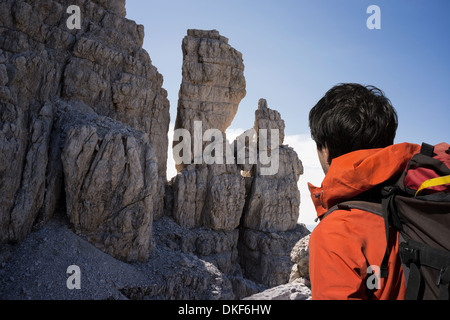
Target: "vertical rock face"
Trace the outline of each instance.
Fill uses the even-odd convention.
[[[124,14],[124,1],[99,1],[99,5],[94,3],[86,4],[88,8],[85,19],[89,19],[86,30],[80,30],[73,45],[73,53],[68,59],[64,69],[62,85],[62,97],[66,100],[76,99],[92,107],[98,114],[108,116],[134,128],[149,134],[150,143],[158,149],[158,171],[160,176],[165,177],[166,173],[167,151],[168,144],[167,135],[169,123],[169,103],[167,99],[167,93],[162,87],[163,78],[152,64],[149,55],[142,47],[144,33],[143,26],[107,10],[116,10]],[[103,9],[102,5],[108,4]]]
[[[144,33],[143,27],[125,18],[125,0],[66,1],[38,0],[34,1],[6,0],[0,6],[0,203],[0,243],[21,240],[36,226],[40,226],[51,217],[66,197],[69,212],[79,232],[88,234],[94,243],[117,257],[134,260],[148,258],[149,246],[152,216],[162,216],[168,142],[169,104],[166,91],[162,87],[163,78],[152,64],[147,52],[142,49]],[[73,123],[73,112],[63,117],[59,101],[65,101],[76,109],[82,105],[91,111],[91,119],[85,124],[78,124],[64,132],[64,122]],[[66,11],[71,4],[80,7],[80,29],[68,29],[66,22],[71,14]],[[161,152],[152,155],[152,146]],[[120,124],[111,125],[111,119],[118,120]],[[100,227],[94,223],[106,223]],[[53,124],[58,119],[58,128]],[[102,199],[94,198],[102,194]]]
[[[6,106],[0,106],[1,119],[3,124],[0,134],[0,223],[0,242],[20,240],[30,232],[44,205],[46,174],[46,165],[48,161],[49,144],[52,126],[52,105],[46,104],[36,110],[36,114],[32,114],[30,119],[25,119],[25,111],[7,102]]]
[[[67,214],[76,232],[89,240],[92,244],[118,259],[130,261],[147,260],[152,248],[151,239],[153,216],[153,209],[157,195],[158,174],[156,157],[146,135],[109,118],[82,113],[69,106],[59,106],[56,126],[66,137],[61,157],[64,170]]]
[[[194,130],[194,121],[202,121],[202,134],[209,129],[216,129],[224,133],[231,123],[237,111],[239,103],[246,96],[245,85],[243,55],[228,44],[228,39],[220,35],[218,31],[188,30],[188,34],[183,40],[182,48],[183,52],[183,77],[180,89],[175,129],[187,129],[193,136]],[[185,163],[176,165],[179,173],[184,167]],[[194,144],[192,140],[192,157],[194,154]]]
[[[253,280],[271,287],[288,282],[292,263],[290,257],[290,252],[298,240],[310,232],[304,227],[296,224],[299,216],[300,194],[297,183],[303,171],[302,163],[293,149],[283,144],[285,124],[278,112],[269,108],[266,100],[260,99],[256,113],[254,129],[257,134],[258,146],[258,153],[267,152],[276,157],[271,160],[277,162],[272,174],[262,174],[262,169],[266,166],[259,161],[249,171],[247,175],[248,183],[248,194],[242,220],[243,224],[238,248],[241,256],[241,264],[247,277]],[[268,134],[263,134],[265,129]],[[261,143],[262,139],[268,140]]]
[[[191,156],[183,159],[189,163],[182,163],[177,166],[179,173],[172,181],[173,203],[171,214],[178,225],[193,231],[207,228],[201,232],[214,240],[216,232],[225,232],[226,243],[231,243],[231,249],[239,252],[240,261],[234,261],[235,254],[226,254],[227,258],[221,261],[222,271],[227,272],[237,269],[250,279],[267,286],[274,286],[288,282],[292,266],[290,252],[299,239],[308,233],[307,229],[297,225],[299,213],[300,195],[297,183],[304,169],[293,148],[283,145],[285,124],[278,112],[269,108],[265,99],[260,99],[255,116],[255,124],[252,132],[247,133],[252,141],[256,141],[257,150],[251,149],[250,142],[235,141],[233,146],[229,146],[227,141],[217,141],[224,146],[215,150],[222,151],[223,164],[207,164],[205,159],[199,164],[194,145],[201,146],[201,151],[207,150],[213,143],[205,143],[206,138],[200,143],[194,139],[202,139],[206,130],[215,129],[222,135],[233,119],[240,101],[245,94],[245,82],[241,54],[229,46],[227,39],[212,31],[189,30],[183,42],[183,80],[180,91],[177,118],[175,129],[183,129],[189,132],[187,145],[191,150]],[[244,163],[239,161],[240,148],[245,150]],[[190,243],[190,238],[184,235],[180,237],[182,243]],[[256,155],[257,163],[250,163],[252,150]],[[264,161],[263,154],[272,159],[270,164]],[[195,121],[201,121],[201,132],[196,126]],[[225,152],[232,149],[231,161]],[[232,232],[240,229],[238,238]],[[194,248],[189,252],[200,252]]]
[[[175,130],[182,129],[188,132],[192,157],[177,166],[179,173],[172,181],[173,198],[172,217],[177,224],[190,231],[182,232],[180,237],[182,251],[195,253],[208,261],[214,261],[221,271],[228,273],[239,271],[237,249],[238,229],[245,201],[245,182],[237,165],[226,161],[226,150],[229,144],[224,137],[227,129],[235,115],[240,101],[245,95],[245,82],[242,55],[228,44],[228,40],[215,31],[188,30],[188,34],[183,41],[183,78],[180,90]],[[202,139],[205,132],[214,128],[220,135],[223,154],[217,153],[215,158],[223,160],[221,165],[217,162],[208,164],[205,159],[194,164],[194,144],[198,143],[195,138]],[[200,140],[201,153],[209,145]],[[199,132],[195,128],[195,121],[201,122]],[[193,238],[195,245],[186,245],[193,242]],[[217,240],[221,243],[214,244]],[[174,147],[178,142],[174,141]]]
[[[175,130],[180,129],[187,130],[192,140],[189,148],[192,147],[192,161],[194,156],[194,145],[200,142],[193,140],[199,138],[203,141],[203,133],[210,129],[216,129],[223,135],[236,114],[240,100],[245,96],[245,79],[243,74],[244,68],[242,55],[228,44],[228,39],[222,36],[216,31],[188,30],[188,34],[183,41],[183,77],[180,90]],[[215,230],[233,230],[238,227],[244,204],[245,189],[244,180],[236,164],[226,164],[225,153],[227,142],[223,141],[224,153],[216,156],[223,158],[223,164],[206,164],[205,160],[198,164],[182,163],[176,166],[180,173],[173,181],[174,198],[173,215],[176,222],[182,226],[189,228],[205,226]],[[195,121],[201,122],[200,138],[195,129]],[[202,151],[204,145],[201,140]]]
[[[174,199],[173,216],[176,222],[183,227],[192,228],[203,226],[209,227],[214,230],[235,230],[239,225],[245,201],[245,188],[244,179],[241,175],[236,165],[214,165],[203,165],[199,166],[191,165],[187,167],[179,174],[174,179],[173,187],[174,191]]]
[[[269,134],[267,136],[267,145],[272,154],[277,153],[279,158],[278,169],[272,175],[261,175],[261,168],[262,166],[260,162],[256,165],[256,175],[253,180],[246,211],[244,219],[244,227],[255,230],[271,232],[281,232],[291,230],[295,228],[299,216],[300,194],[297,183],[301,174],[303,174],[303,169],[302,164],[295,151],[291,148],[282,144],[284,140],[284,122],[278,112],[268,108],[266,100],[261,99],[256,113],[255,125],[254,129],[258,134],[258,141],[262,138],[259,130],[267,130],[268,133],[274,130],[278,133],[279,138],[275,145],[271,146],[272,140]]]

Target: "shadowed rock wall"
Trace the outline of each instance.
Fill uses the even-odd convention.
[[[86,225],[80,226],[77,215],[81,213],[97,223],[108,221],[109,226],[90,240],[103,247],[113,238],[120,238],[128,232],[128,227],[122,228],[118,225],[145,220],[147,227],[138,232],[147,244],[151,236],[151,221],[154,216],[162,215],[168,144],[169,108],[167,93],[162,87],[163,78],[152,64],[148,54],[142,47],[144,32],[143,27],[125,18],[125,1],[61,1],[39,0],[34,1],[8,0],[2,2],[0,8],[0,146],[1,150],[0,185],[0,243],[22,240],[35,227],[42,226],[64,202],[65,194],[68,201],[68,213],[78,232],[83,233]],[[95,123],[80,124],[67,132],[59,130],[89,108]],[[70,15],[66,9],[71,5],[79,5],[81,16],[80,29],[68,29],[66,22]],[[133,164],[154,161],[156,171],[137,172]],[[133,250],[116,256],[127,259],[148,257],[150,248],[145,248],[146,253],[135,254]],[[61,118],[61,100],[79,110]],[[120,190],[115,187],[126,180],[120,172],[137,181],[127,180],[129,187],[136,182],[135,189]],[[140,184],[154,184],[155,191],[136,190],[144,176],[151,179]],[[99,134],[100,128],[111,126],[109,118],[119,121],[109,133]],[[122,192],[126,193],[121,200],[110,201]],[[139,130],[140,134],[131,134],[127,127]],[[150,156],[152,148],[162,151]],[[101,176],[105,183],[92,180]],[[136,203],[146,203],[142,208]]]

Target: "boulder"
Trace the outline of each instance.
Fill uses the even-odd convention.
[[[294,247],[291,253],[291,261],[295,264],[292,268],[290,277],[289,282],[292,282],[298,279],[303,279],[306,285],[310,286],[309,267],[309,245],[310,233],[308,235],[301,239]]]
[[[293,230],[282,232],[266,232],[243,228],[241,230],[238,247],[241,267],[242,267],[244,276],[255,282],[260,283],[269,287],[274,287],[283,284],[288,283],[293,265],[290,255],[292,250],[299,239],[303,238],[309,232],[304,225],[299,225]]]
[[[59,106],[56,124],[61,135],[65,137],[61,157],[64,175],[67,215],[76,232],[86,238],[97,247],[119,259],[128,261],[147,260],[151,251],[151,236],[154,209],[158,202],[158,180],[157,159],[146,134],[126,126],[119,122],[104,116],[98,116],[94,113],[86,114],[64,103]]]
[[[311,290],[303,283],[299,281],[295,281],[283,285],[277,286],[255,294],[245,298],[242,300],[311,300]]]

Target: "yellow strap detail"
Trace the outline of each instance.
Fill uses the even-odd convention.
[[[443,185],[448,184],[450,183],[450,175],[442,177],[431,179],[430,179],[424,182],[417,191],[415,195],[416,196],[424,189],[434,187]]]

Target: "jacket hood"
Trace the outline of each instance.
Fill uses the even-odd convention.
[[[341,202],[349,200],[368,190],[393,178],[400,175],[405,169],[412,156],[420,151],[420,146],[416,144],[402,143],[379,149],[358,150],[341,156],[332,160],[329,170],[322,183],[321,187],[316,187],[308,183],[311,196],[319,218],[328,211],[328,209]]]

